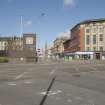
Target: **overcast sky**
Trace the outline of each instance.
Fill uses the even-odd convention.
[[[75,25],[81,21],[87,20],[88,19],[105,18],[105,0],[0,0],[0,33],[2,36],[7,35],[5,36],[12,35],[17,35],[19,36],[21,31],[20,30],[20,17],[23,16],[23,33],[29,32],[33,33],[37,33],[37,37],[39,41],[40,45],[40,47],[43,46],[46,41],[48,41],[49,44],[58,36],[63,32],[67,32]]]

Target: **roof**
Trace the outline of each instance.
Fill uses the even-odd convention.
[[[20,37],[14,36],[12,37],[0,37],[0,41],[6,41],[12,39],[10,38],[20,39]]]
[[[68,37],[64,36],[63,37],[59,37],[54,40],[53,42],[55,42],[61,40],[65,40],[63,41],[68,40]]]
[[[0,37],[0,40],[4,40],[2,41],[7,40],[11,38],[8,37]]]
[[[79,23],[74,26],[71,30],[72,30],[82,24],[85,24],[97,22],[105,22],[105,18],[99,18],[101,19],[96,19],[86,20]]]
[[[34,36],[32,35],[36,36],[36,33],[23,33],[23,36]]]

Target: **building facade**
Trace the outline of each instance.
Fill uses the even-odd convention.
[[[0,37],[0,56],[7,56],[8,54],[8,38],[6,37]]]
[[[30,62],[31,61],[35,61],[33,62],[37,61],[37,57],[36,44],[36,34],[30,33],[27,33],[23,34],[23,48],[24,58],[27,59],[25,60]]]
[[[59,37],[58,39],[57,37],[55,41],[54,39],[53,46],[51,49],[51,52],[53,56],[53,57],[58,58],[58,59],[63,57],[64,55],[64,44],[63,43],[69,38],[65,37]]]
[[[21,37],[12,36],[14,37],[0,37],[0,54],[1,58],[3,56],[7,56],[13,60],[14,59],[25,61],[36,61],[36,34],[32,33],[27,33],[22,35],[24,36],[20,38]]]
[[[105,19],[97,19],[93,20],[90,20],[84,21],[78,24],[74,27],[71,30],[71,38],[69,42],[70,43],[67,50],[66,46],[65,49],[65,53],[66,55],[69,51],[69,55],[70,54],[78,55],[75,57],[83,59],[94,59],[92,58],[99,59],[105,59]]]

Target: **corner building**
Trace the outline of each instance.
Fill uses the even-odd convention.
[[[71,38],[69,43],[70,43],[68,47],[70,49],[65,49],[66,54],[69,53],[68,55],[72,57],[72,56],[78,59],[105,59],[105,19],[96,19],[94,20],[90,20],[84,21],[74,26],[71,30]]]

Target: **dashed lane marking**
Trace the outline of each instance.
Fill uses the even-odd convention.
[[[16,86],[16,83],[10,82],[8,82],[8,85],[12,86]]]
[[[49,92],[48,96],[53,95],[55,95],[63,92],[60,90],[56,90],[58,91],[49,91]],[[39,93],[39,94],[44,95],[48,94],[47,93],[46,91],[44,92]]]
[[[17,76],[16,76],[14,80],[17,80],[23,77],[27,72],[25,72],[21,74]]]
[[[24,81],[24,84],[32,84],[32,81]]]
[[[96,71],[98,69],[94,67],[91,67],[89,68]]]
[[[55,69],[51,71],[50,74],[51,75],[53,75],[55,73],[56,69]]]

